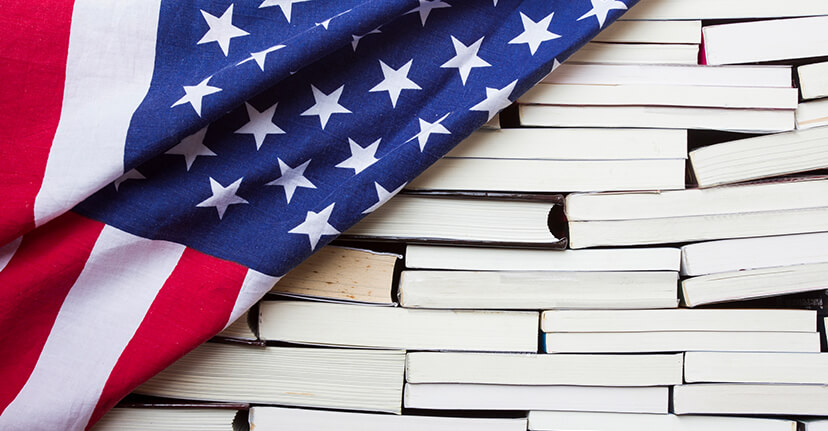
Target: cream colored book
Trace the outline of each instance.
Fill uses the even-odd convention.
[[[345,247],[327,246],[322,248],[305,261],[282,277],[270,292],[291,296],[385,304],[390,304],[394,302],[391,295],[395,264],[402,256],[389,253],[382,253]]]
[[[797,72],[799,79],[799,88],[803,99],[812,99],[828,97],[828,62],[807,64],[797,67]]]
[[[757,65],[719,66],[685,65],[633,64],[577,64],[563,63],[540,82],[551,84],[600,85],[653,85],[676,86],[705,86],[766,87],[791,88],[791,66],[779,65]]]
[[[726,431],[739,430],[762,431],[797,431],[797,421],[786,419],[755,418],[720,416],[705,416],[661,414],[611,413],[552,411],[530,411],[528,417],[528,429],[534,431],[630,431],[653,430],[686,431]]]
[[[95,431],[154,431],[158,430],[173,431],[233,431],[235,418],[239,412],[235,409],[217,408],[177,408],[143,407],[139,408],[121,407],[116,407],[105,414],[90,430]]]
[[[796,110],[796,117],[797,129],[807,129],[824,126],[828,126],[828,99],[820,99],[816,100],[808,101],[799,104]]]
[[[620,63],[653,64],[697,64],[699,45],[695,44],[654,44],[589,42],[570,56],[566,61],[574,63],[607,63],[611,64]]]
[[[771,0],[755,0],[748,2],[741,0],[696,0],[689,2],[682,0],[641,0],[638,4],[623,15],[622,20],[679,20],[722,19],[767,18],[809,16],[814,15],[828,15],[828,4],[821,0],[798,0],[794,2],[781,3]]]
[[[404,351],[352,349],[265,347],[234,344],[207,343],[198,347],[136,389],[135,393],[164,397],[197,400],[220,401],[389,412],[400,414],[405,357]]]
[[[411,383],[455,383],[478,384],[531,385],[623,386],[664,386],[682,383],[682,354],[652,355],[589,355],[567,354],[556,355],[440,352],[408,352],[406,367],[406,382]]]
[[[687,352],[685,356],[684,375],[686,383],[707,382],[738,383],[750,383],[809,384],[828,385],[828,353],[734,352]]]
[[[768,352],[820,352],[820,334],[816,332],[731,332],[699,331],[654,331],[652,332],[594,332],[572,333],[547,332],[543,334],[544,342],[544,351],[548,353],[628,353],[706,351],[745,351]]]
[[[598,42],[634,43],[669,44],[701,44],[701,20],[689,20],[687,21],[617,21],[605,28],[591,40]]]
[[[246,311],[234,322],[228,326],[217,335],[219,337],[232,338],[246,340],[256,340],[257,337],[250,325],[249,318],[249,313]]]
[[[749,384],[686,384],[673,387],[673,406],[676,414],[699,414],[788,415],[823,416],[828,415],[828,386],[824,385]]]
[[[825,30],[828,25],[828,16],[803,17],[743,22],[707,26],[703,28],[705,59],[711,65],[734,64],[828,56],[828,34]]]
[[[302,301],[263,301],[260,305],[259,335],[263,339],[299,343],[356,347],[394,348],[414,350],[449,350],[474,351],[537,352],[537,312],[466,310],[468,311],[412,309]]]

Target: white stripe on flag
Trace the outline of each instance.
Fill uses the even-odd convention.
[[[32,429],[70,430],[84,429],[97,403],[104,385],[123,350],[141,323],[159,291],[179,261],[185,247],[171,242],[149,240],[106,226],[102,231],[83,270],[64,301],[34,369],[26,384],[0,417],[0,429],[18,429],[21,425],[30,426],[36,424]]]
[[[249,269],[246,275],[228,321],[225,328],[236,321],[239,317],[272,288],[281,277],[275,277]]]
[[[161,0],[120,0],[116,1],[76,0],[73,11],[67,59],[64,93],[60,119],[50,151],[41,188],[35,200],[34,211],[35,225],[39,226],[62,213],[123,174],[124,150],[126,135],[133,113],[145,96],[149,88],[154,66],[157,27]]]
[[[20,236],[0,248],[0,272],[6,267],[16,252],[20,245],[24,237]]]

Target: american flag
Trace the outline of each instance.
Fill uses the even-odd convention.
[[[87,429],[130,390],[224,328],[264,294],[278,278],[405,187],[410,180],[524,92],[635,2],[631,0],[253,0],[53,0],[38,2],[6,0],[0,15],[3,30],[0,55],[0,197],[0,429]]]

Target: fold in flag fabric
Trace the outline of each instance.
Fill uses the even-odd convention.
[[[0,18],[4,31],[0,54],[0,410],[0,430],[75,430],[88,428],[129,391],[226,326],[269,290],[278,278],[394,195],[423,170],[528,89],[635,2],[631,0],[373,0],[268,0],[258,1],[202,0],[52,0],[35,2],[5,1]]]

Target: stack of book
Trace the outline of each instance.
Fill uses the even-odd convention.
[[[219,335],[149,381],[97,425],[96,430],[187,429],[191,430],[282,429],[551,431],[668,429],[680,431],[742,429],[768,431],[828,429],[828,356],[824,328],[828,311],[828,140],[828,1],[810,0],[782,3],[765,0],[644,0],[507,109],[342,236],[283,278],[262,302]]]

